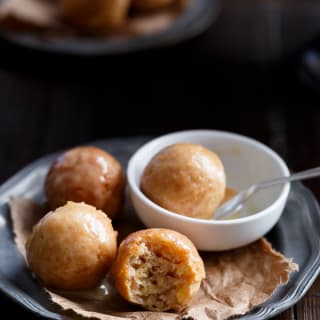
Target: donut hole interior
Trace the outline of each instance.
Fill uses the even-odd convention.
[[[188,287],[188,274],[190,270],[177,255],[171,248],[154,245],[152,246],[145,243],[140,243],[138,247],[138,253],[134,256],[130,257],[129,266],[129,286],[132,297],[132,301],[143,306],[147,309],[152,310],[163,311],[173,309],[178,309],[184,301],[189,292]]]

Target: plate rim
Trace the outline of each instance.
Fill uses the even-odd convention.
[[[193,0],[193,4],[186,12],[181,14],[174,23],[164,30],[147,35],[143,35],[130,38],[126,37],[115,37],[111,39],[102,40],[98,37],[97,40],[81,41],[75,40],[69,41],[74,37],[60,39],[56,41],[52,40],[41,40],[41,36],[37,36],[29,33],[20,33],[12,32],[0,27],[0,37],[13,44],[42,52],[68,55],[85,56],[97,56],[106,55],[127,54],[155,48],[160,48],[182,42],[186,40],[194,37],[207,29],[215,19],[220,9],[220,4],[218,0]],[[195,7],[194,12],[191,8]],[[195,5],[200,2],[200,5]]]

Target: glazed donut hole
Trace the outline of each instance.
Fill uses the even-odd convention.
[[[70,149],[61,154],[54,162],[51,166],[47,174],[44,187],[46,196],[50,207],[53,210],[60,206],[65,205],[67,201],[84,202],[104,211],[112,220],[120,211],[124,201],[124,197],[125,181],[121,165],[118,160],[110,154],[99,148],[91,146],[82,146]]]
[[[160,206],[173,212],[183,215],[196,218],[210,219],[224,198],[226,186],[226,178],[223,164],[216,153],[198,144],[182,143],[177,143],[164,148],[157,153],[149,162],[143,172],[140,185],[141,191],[151,200]]]
[[[117,233],[113,228],[111,221],[102,211],[97,210],[92,206],[81,203],[68,202],[65,206],[60,207],[55,210],[48,213],[33,227],[33,230],[26,244],[26,251],[27,261],[30,268],[36,276],[46,287],[61,290],[77,290],[94,288],[99,285],[105,276],[114,260],[117,248]]]

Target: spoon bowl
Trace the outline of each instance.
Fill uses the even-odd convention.
[[[218,251],[231,249],[243,246],[256,240],[265,235],[278,221],[285,206],[290,189],[290,183],[286,183],[265,190],[250,198],[245,207],[246,217],[226,220],[202,219],[192,218],[164,209],[149,199],[140,189],[140,182],[144,169],[154,155],[165,147],[175,143],[191,143],[200,144],[218,154],[224,166],[227,179],[227,186],[239,190],[243,190],[248,186],[257,182],[281,176],[289,176],[289,171],[284,161],[270,148],[255,140],[241,135],[228,132],[209,130],[190,130],[168,134],[149,141],[138,149],[129,160],[127,171],[127,175],[130,197],[137,214],[146,227],[159,227],[173,229],[188,236],[199,250],[212,251]]]

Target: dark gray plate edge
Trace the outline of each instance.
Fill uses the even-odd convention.
[[[182,14],[173,25],[162,31],[149,35],[139,36],[132,38],[117,38],[92,41],[70,40],[70,38],[63,40],[52,41],[45,40],[40,37],[27,34],[19,34],[0,29],[0,36],[4,39],[12,43],[40,51],[60,54],[77,55],[83,56],[125,54],[152,48],[158,48],[171,45],[191,38],[199,34],[208,28],[218,14],[220,6],[217,0],[201,0],[203,4],[197,7],[193,12],[191,7],[186,14]],[[194,0],[195,4],[199,0]]]
[[[0,272],[0,290],[9,298],[15,302],[29,310],[35,314],[44,317],[57,320],[61,320],[68,319],[61,314],[52,312],[43,307],[36,301],[30,296],[26,294],[21,290],[15,286],[14,286],[4,278]]]

